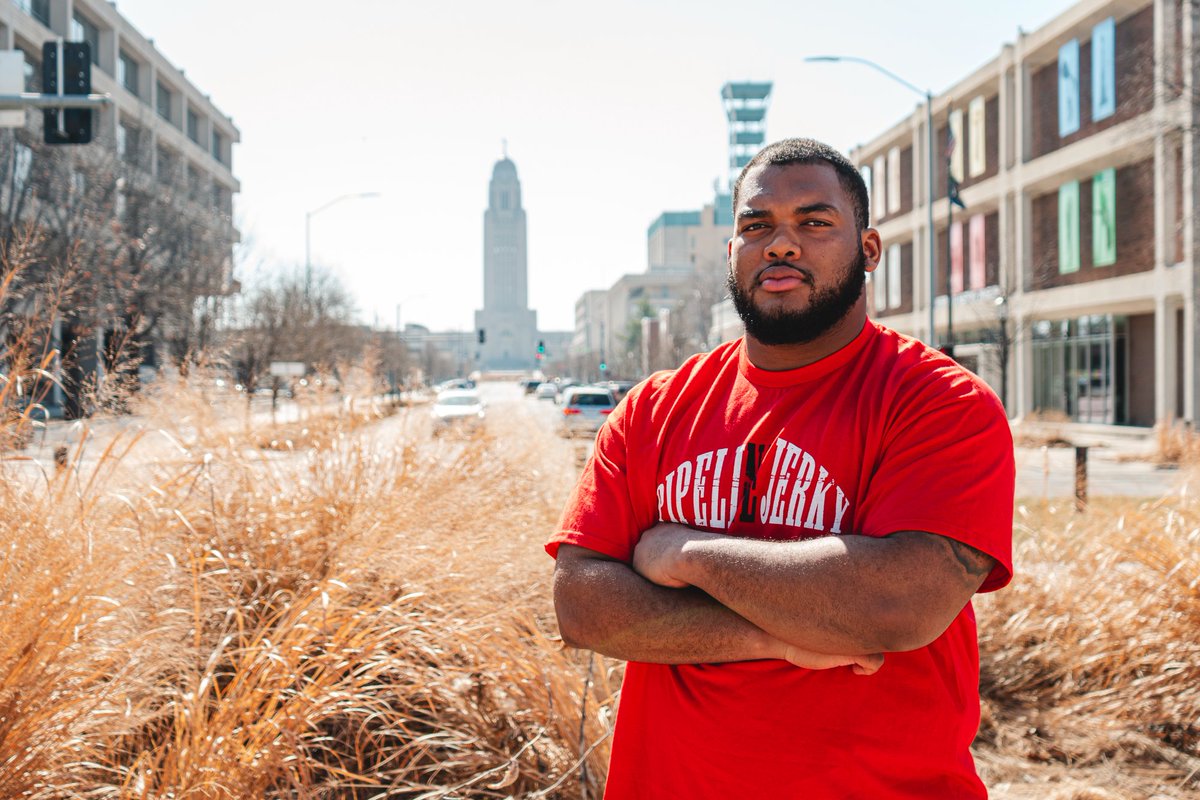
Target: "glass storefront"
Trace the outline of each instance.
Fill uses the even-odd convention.
[[[1034,411],[1060,411],[1075,422],[1114,424],[1127,424],[1129,418],[1128,399],[1128,317],[1112,315],[1091,315],[1076,319],[1035,322],[1032,328]]]

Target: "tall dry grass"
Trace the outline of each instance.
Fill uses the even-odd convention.
[[[1037,775],[1043,792],[1010,796],[1045,797],[1048,783],[1076,781],[1079,793],[1060,796],[1086,798],[1088,786],[1116,792],[1118,797],[1192,797],[1200,790],[1200,501],[1195,482],[1153,503],[1112,499],[1095,501],[1086,514],[1075,514],[1070,503],[1018,508],[1015,549],[1017,577],[1007,590],[978,598],[985,718],[976,747],[990,783],[1020,785]]]
[[[261,451],[259,426],[221,418],[221,404],[177,390],[144,405],[144,412],[170,411],[170,418],[75,447],[67,470],[12,465],[1,477],[0,564],[0,797],[416,797],[597,796],[604,769],[612,677],[580,655],[563,651],[554,633],[546,587],[550,563],[537,547],[557,515],[572,469],[569,451],[556,466],[539,437],[500,430],[428,447],[420,412],[406,412],[368,426],[346,417],[344,429],[288,452]]]

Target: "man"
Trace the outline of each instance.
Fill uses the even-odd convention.
[[[809,140],[788,140],[766,147],[743,171],[734,190],[735,232],[729,246],[729,287],[747,335],[642,383],[611,414],[547,549],[557,560],[553,593],[564,642],[628,661],[619,707],[606,795],[613,798],[985,798],[968,749],[979,721],[978,656],[971,595],[1000,588],[1010,580],[1014,462],[1011,436],[1000,403],[980,380],[934,350],[867,320],[863,280],[878,265],[882,247],[878,232],[868,227],[867,189],[855,167],[830,147]]]

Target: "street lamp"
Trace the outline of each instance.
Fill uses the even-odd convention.
[[[348,194],[337,197],[305,214],[305,297],[309,296],[311,292],[312,269],[311,254],[311,220],[313,216],[341,202],[352,199],[363,199],[380,197],[380,192],[364,192]]]
[[[926,111],[927,139],[927,150],[926,157],[928,174],[927,195],[927,221],[929,305],[928,314],[929,336],[929,346],[936,346],[935,317],[934,312],[935,284],[935,252],[934,248],[935,236],[933,211],[935,140],[932,109],[933,95],[929,90],[923,90],[876,63],[867,59],[853,56],[823,55],[804,58],[805,62],[851,62],[865,65],[881,73],[924,98]]]

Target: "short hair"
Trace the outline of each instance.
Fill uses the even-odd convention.
[[[773,143],[758,152],[742,170],[735,182],[732,200],[733,212],[736,216],[740,191],[745,178],[752,169],[764,166],[783,166],[793,164],[826,163],[836,171],[840,183],[852,201],[855,219],[860,231],[869,227],[869,209],[868,190],[860,172],[844,155],[828,145],[809,138],[790,138]]]

